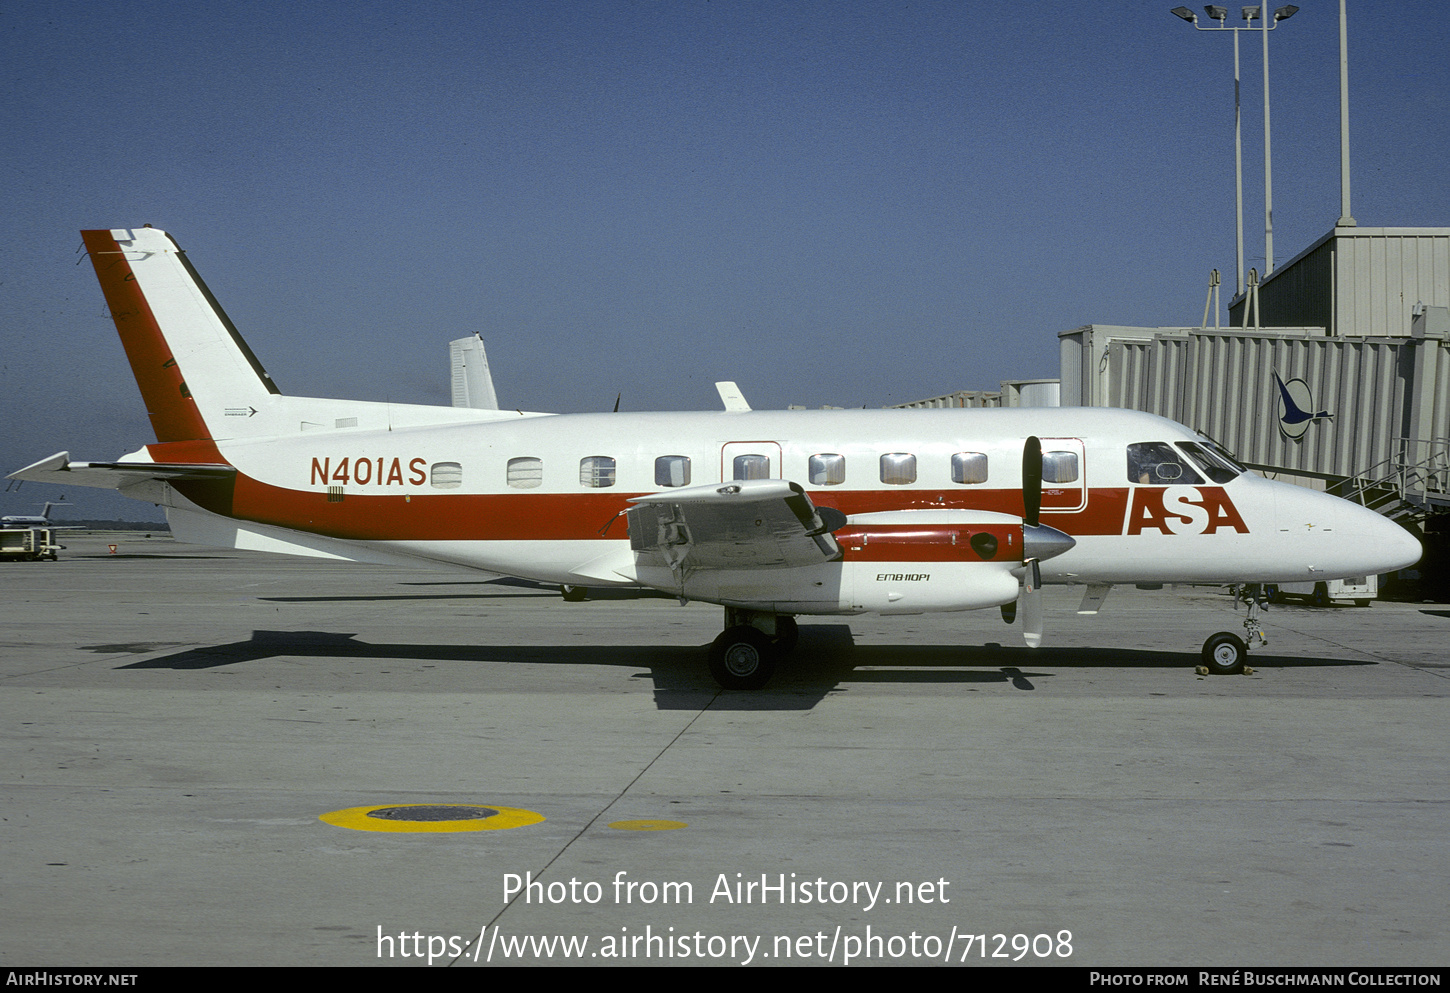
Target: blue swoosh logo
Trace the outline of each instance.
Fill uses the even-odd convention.
[[[1298,407],[1281,378],[1274,372],[1274,377],[1286,410],[1281,419],[1285,424],[1298,424],[1310,420],[1324,418],[1332,418],[1332,414],[1323,410],[1312,414]]]

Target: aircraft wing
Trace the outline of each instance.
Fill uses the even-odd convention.
[[[71,462],[68,452],[62,452],[7,475],[9,479],[113,489],[118,489],[149,480],[213,480],[230,478],[236,471],[232,466],[221,464],[160,463],[136,461],[102,462]]]
[[[631,547],[636,553],[657,553],[678,576],[705,569],[732,570],[810,566],[839,558],[843,553],[830,531],[845,524],[845,518],[832,508],[816,508],[799,485],[785,480],[749,480],[674,489],[634,498],[628,516]]]

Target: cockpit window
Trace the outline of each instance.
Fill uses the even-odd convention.
[[[1245,469],[1223,450],[1218,446],[1211,443],[1180,442],[1176,444],[1216,483],[1222,484],[1233,480]]]
[[[1127,477],[1129,482],[1149,485],[1200,484],[1204,481],[1183,456],[1167,443],[1162,442],[1133,443],[1127,446]]]
[[[1207,449],[1219,457],[1239,473],[1248,472],[1248,467],[1243,464],[1223,446],[1210,438],[1206,438],[1202,445]]]

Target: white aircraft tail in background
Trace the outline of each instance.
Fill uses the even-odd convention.
[[[492,410],[498,410],[498,401],[483,342],[477,333],[472,336],[450,342],[450,353],[452,406]]]
[[[721,385],[725,411],[551,415],[480,407],[470,386],[467,406],[433,407],[283,396],[169,236],[142,227],[82,233],[157,434],[157,441],[112,462],[73,462],[65,451],[12,474],[13,478],[106,487],[161,505],[180,540],[350,560],[447,564],[562,586],[643,586],[725,607],[725,630],[710,649],[711,672],[728,688],[759,688],[795,642],[799,615],[906,614],[999,607],[1008,621],[1021,613],[1028,645],[1042,640],[1041,584],[1084,584],[1084,612],[1095,612],[1112,584],[1303,582],[1388,572],[1418,561],[1420,544],[1399,526],[1357,505],[1252,474],[1208,438],[1162,417],[1114,409],[1024,409],[753,411],[733,384]],[[1221,631],[1203,644],[1202,662],[1216,672],[1241,671],[1249,644],[1260,639],[1255,601],[1244,624],[1247,638]]]

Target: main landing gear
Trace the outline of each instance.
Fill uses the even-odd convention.
[[[794,649],[799,635],[797,624],[793,616],[725,607],[725,629],[710,646],[709,657],[711,674],[723,689],[752,690],[762,688],[774,673],[777,660]]]
[[[1244,671],[1250,645],[1264,646],[1268,643],[1259,620],[1259,612],[1269,598],[1262,586],[1258,584],[1231,587],[1237,605],[1240,601],[1248,607],[1243,624],[1244,638],[1230,632],[1219,632],[1209,637],[1204,644],[1201,655],[1203,666],[1212,674],[1239,674]]]

